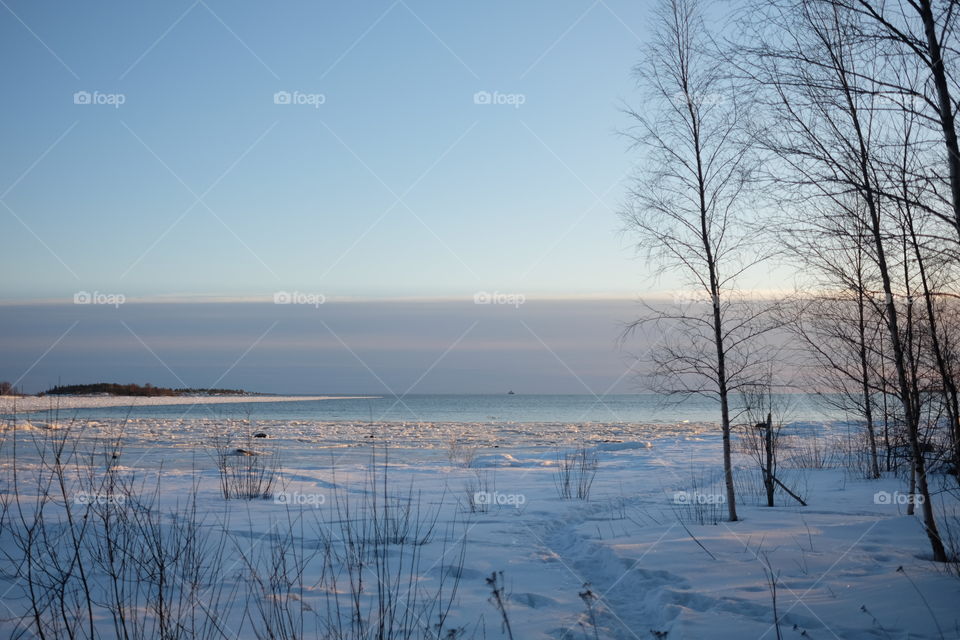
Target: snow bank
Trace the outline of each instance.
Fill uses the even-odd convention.
[[[136,396],[90,396],[75,395],[71,396],[0,396],[0,413],[10,413],[15,410],[19,413],[42,411],[87,408],[182,405],[196,405],[277,402],[290,402],[353,398],[357,397],[335,396],[247,396],[227,395],[195,396],[160,396],[156,397]]]
[[[804,493],[809,508],[785,500],[772,509],[763,506],[752,463],[738,457],[739,523],[709,520],[696,522],[697,505],[677,505],[675,492],[710,495],[720,470],[720,438],[714,425],[564,424],[394,423],[214,420],[102,419],[48,430],[38,421],[20,421],[17,429],[33,428],[17,446],[20,481],[32,468],[29,450],[44,435],[77,428],[77,447],[82,453],[122,431],[125,445],[119,459],[135,486],[156,494],[172,509],[197,487],[198,510],[210,531],[229,531],[246,548],[268,555],[289,521],[297,523],[296,548],[316,549],[341,519],[346,496],[360,505],[374,450],[389,445],[389,487],[410,494],[430,513],[437,509],[436,538],[416,549],[424,560],[416,587],[426,593],[453,575],[461,579],[449,622],[467,627],[466,637],[501,638],[499,613],[491,607],[488,576],[502,570],[506,605],[514,637],[532,640],[587,638],[676,640],[777,638],[768,575],[776,575],[778,612],[783,638],[913,639],[960,638],[960,581],[926,559],[929,547],[919,519],[905,514],[905,505],[875,496],[905,491],[902,480],[892,477],[868,482],[841,468],[784,470],[784,478]],[[223,501],[212,446],[217,437],[247,450],[253,432],[266,432],[271,455],[256,460],[278,460],[277,500]],[[557,487],[557,454],[584,446],[598,456],[599,466],[588,500],[561,500]],[[222,615],[235,637],[251,637],[253,622],[241,597],[235,606],[225,606]],[[290,595],[308,612],[326,612],[323,588],[306,589]],[[0,593],[11,590],[7,606],[23,609],[22,584],[0,572]],[[239,563],[223,576],[225,592],[249,587]],[[959,515],[956,493],[940,491],[937,514]],[[0,634],[13,634],[15,623],[9,611],[0,621]],[[11,434],[0,440],[0,457],[8,461]],[[92,457],[83,470],[103,470],[103,459]],[[455,548],[461,537],[468,542],[461,566]],[[16,553],[8,538],[0,538],[5,552]],[[823,445],[830,428],[816,429]],[[10,483],[5,476],[0,493],[10,493]],[[321,579],[311,573],[305,583]]]

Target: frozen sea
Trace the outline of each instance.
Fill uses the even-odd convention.
[[[337,398],[296,402],[276,402],[236,403],[220,405],[195,405],[186,397],[183,405],[102,407],[64,411],[61,417],[94,418],[122,418],[126,417],[168,419],[191,418],[243,418],[255,420],[284,420],[399,422],[607,423],[613,422],[655,424],[718,422],[719,406],[716,401],[703,397],[686,398],[682,401],[658,394],[628,394],[594,395],[590,394],[534,395],[504,393],[495,395],[465,394],[419,394]],[[827,420],[841,420],[845,417],[832,409],[820,398],[812,394],[780,394],[776,402],[783,408],[785,422],[817,422]]]

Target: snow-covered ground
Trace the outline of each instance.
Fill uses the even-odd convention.
[[[504,610],[514,639],[778,638],[777,616],[782,638],[911,639],[960,637],[960,580],[926,558],[930,548],[918,518],[905,515],[900,478],[865,481],[830,455],[821,468],[803,468],[788,461],[815,434],[822,449],[832,440],[831,428],[801,429],[784,452],[783,479],[809,502],[805,508],[779,492],[777,508],[761,507],[761,484],[747,457],[738,456],[739,522],[725,522],[719,481],[720,440],[713,425],[402,423],[387,424],[225,420],[110,420],[52,423],[28,415],[19,421],[16,434],[8,427],[0,451],[5,465],[1,487],[11,504],[14,443],[21,504],[29,515],[36,508],[34,475],[42,475],[37,443],[66,442],[77,450],[67,490],[54,490],[45,517],[51,523],[65,520],[64,502],[102,515],[116,494],[75,497],[112,467],[156,510],[188,512],[214,540],[229,540],[208,558],[218,568],[191,594],[192,612],[216,610],[217,628],[205,637],[289,637],[372,637],[349,631],[351,620],[407,619],[432,632],[409,637],[502,638],[508,633],[488,579],[502,571]],[[223,500],[217,461],[263,461],[278,472],[271,499]],[[9,560],[0,575],[1,634],[32,624],[24,578],[11,577]],[[598,464],[588,499],[577,499],[577,471],[572,471],[572,498],[562,499],[564,452]],[[407,536],[367,541],[366,551],[353,555],[358,530],[377,538],[376,514],[389,512],[386,529],[403,529]],[[10,532],[25,521],[11,508],[0,534],[3,551],[15,558],[25,545]],[[115,620],[104,594],[93,611],[98,635],[112,638]],[[936,506],[942,525],[958,515],[956,493],[940,491]],[[102,566],[92,562],[88,580],[109,585]],[[114,455],[88,454],[120,439],[124,448]],[[71,557],[68,536],[54,537],[61,559]],[[149,594],[144,590],[138,610],[149,619]],[[298,570],[276,571],[277,553]],[[768,583],[776,583],[776,617]],[[197,509],[185,511],[194,492]],[[442,629],[434,627],[449,605]],[[283,632],[284,617],[295,634]],[[174,524],[161,518],[160,531]]]
[[[14,411],[23,413],[43,411],[88,408],[192,405],[309,401],[335,399],[352,399],[360,396],[276,396],[232,395],[161,396],[154,397],[136,396],[89,395],[65,395],[63,396],[0,396],[0,413],[10,413]]]

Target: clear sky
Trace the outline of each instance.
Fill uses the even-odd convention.
[[[651,24],[651,3],[626,0],[350,1],[66,1],[0,0],[0,126],[3,149],[0,159],[0,269],[0,377],[36,392],[58,382],[115,381],[194,386],[228,386],[283,393],[499,392],[602,392],[636,390],[632,356],[615,345],[622,323],[636,317],[636,296],[660,287],[622,239],[616,213],[636,157],[616,132],[629,124],[620,107],[640,103],[631,73]],[[508,297],[481,306],[473,303],[478,291],[524,296],[524,305]],[[305,305],[273,305],[277,291],[300,295]],[[74,304],[81,291],[105,305]]]
[[[0,157],[1,264],[6,274],[0,294],[4,300],[65,299],[78,290],[121,292],[129,298],[178,295],[267,296],[278,290],[307,290],[333,297],[467,296],[479,290],[519,291],[529,295],[633,294],[650,283],[618,235],[617,207],[632,160],[616,130],[627,125],[619,104],[637,99],[631,74],[650,20],[649,3],[621,0],[558,2],[547,0],[457,2],[412,0],[348,2],[127,1],[69,2],[2,1],[0,11],[3,153]]]

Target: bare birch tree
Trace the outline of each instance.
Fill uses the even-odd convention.
[[[956,240],[960,240],[960,149],[956,120],[960,91],[955,74],[958,51],[958,6],[955,0],[825,0],[837,13],[857,16],[850,24],[854,36],[883,44],[883,55],[908,59],[907,67],[916,65],[924,71],[926,76],[920,83],[902,81],[904,76],[897,74],[869,77],[878,92],[899,97],[901,109],[917,116],[939,132],[943,151],[938,162],[946,164],[947,172],[933,170],[933,175],[945,176],[949,188],[948,213],[933,209],[943,220],[952,226]]]
[[[663,0],[657,13],[657,35],[635,71],[645,99],[643,109],[628,110],[634,124],[629,133],[636,149],[646,155],[622,215],[627,234],[660,274],[676,276],[689,290],[690,302],[665,309],[648,306],[646,316],[628,326],[625,336],[644,323],[655,322],[664,333],[652,353],[653,376],[659,391],[674,394],[701,394],[719,400],[728,520],[737,521],[731,454],[732,394],[742,387],[761,358],[758,338],[766,331],[764,305],[738,296],[737,280],[759,260],[758,248],[744,212],[749,210],[747,195],[752,173],[750,150],[739,139],[743,114],[736,93],[723,72],[722,59],[705,25],[702,4],[696,0]]]
[[[881,287],[874,298],[885,322],[885,339],[895,374],[895,390],[902,410],[913,461],[918,492],[922,498],[923,521],[935,559],[944,562],[946,555],[935,519],[927,481],[920,426],[920,402],[916,371],[914,321],[911,290],[906,291],[907,306],[901,310],[897,305],[899,269],[907,269],[895,208],[883,196],[888,190],[878,173],[880,150],[889,139],[889,120],[879,100],[883,94],[873,78],[884,78],[882,41],[858,37],[863,30],[861,16],[832,0],[770,0],[765,3],[764,24],[753,36],[746,57],[751,77],[763,86],[775,125],[761,131],[766,147],[780,162],[775,169],[783,174],[782,185],[801,191],[803,197],[823,201],[839,215],[861,217],[869,251]],[[902,270],[901,284],[910,286],[911,276]],[[805,227],[805,218],[798,216],[795,223]]]

